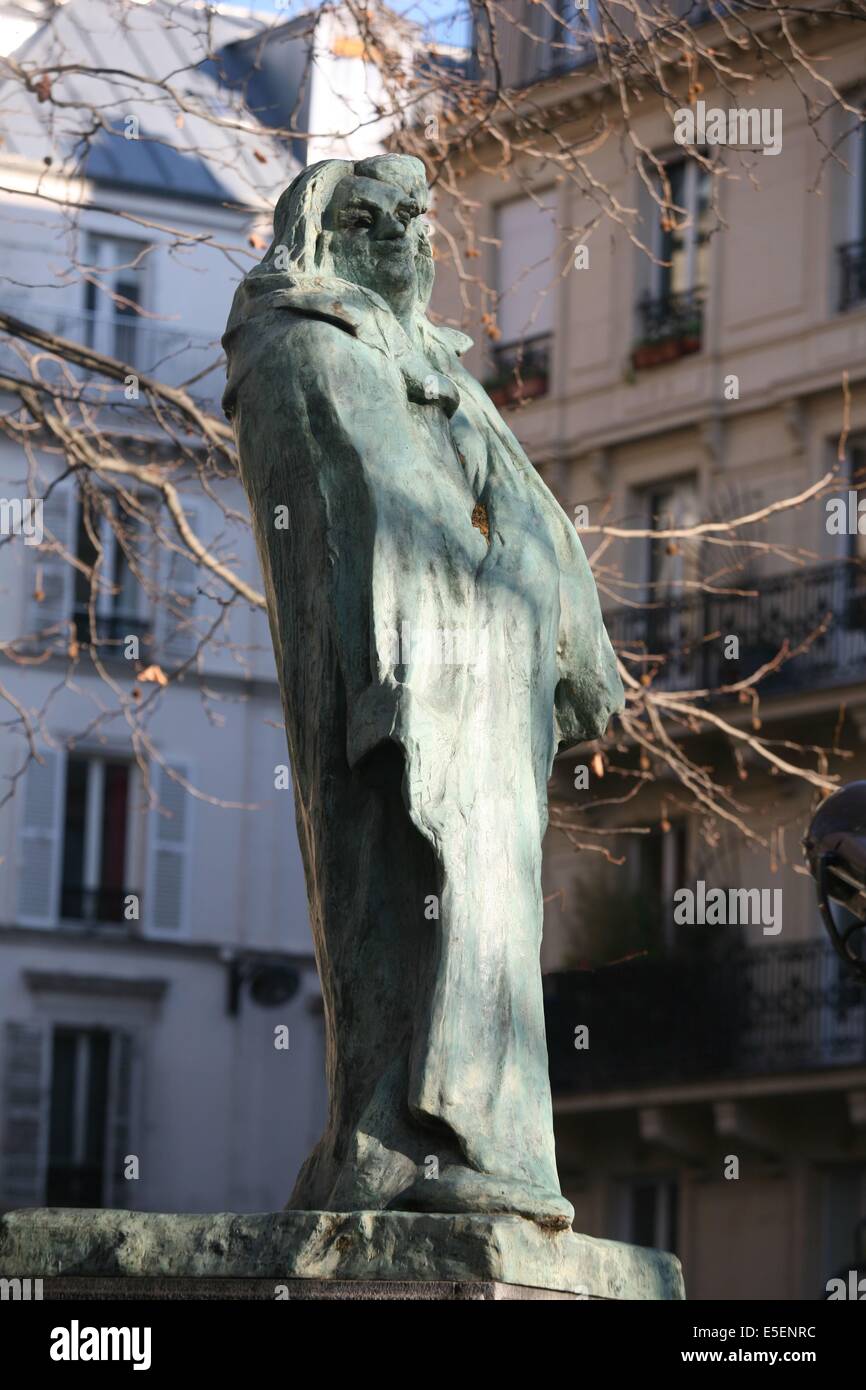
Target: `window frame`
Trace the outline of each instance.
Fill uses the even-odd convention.
[[[143,841],[145,817],[136,816],[134,812],[140,788],[140,774],[135,760],[126,753],[109,749],[90,750],[86,747],[66,758],[63,804],[61,808],[58,859],[57,924],[62,929],[108,931],[114,933],[136,929],[140,926],[141,889],[130,885],[131,874],[139,874],[143,859]],[[139,898],[139,918],[128,921],[124,918],[119,921],[89,915],[71,916],[63,911],[64,893],[74,887],[84,894],[104,892],[102,857],[105,809],[105,770],[108,763],[122,763],[128,768],[127,813],[122,894],[133,893]],[[87,768],[84,819],[84,841],[82,861],[82,883],[77,885],[65,884],[65,869],[67,830],[67,803],[70,765],[73,761],[84,762]]]

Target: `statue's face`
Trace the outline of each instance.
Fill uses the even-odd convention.
[[[334,270],[339,277],[376,291],[399,312],[416,299],[423,299],[425,287],[419,283],[418,262],[430,259],[426,230],[419,220],[423,208],[420,193],[409,181],[402,187],[394,183],[360,176],[347,176],[337,186],[327,210],[324,223]]]

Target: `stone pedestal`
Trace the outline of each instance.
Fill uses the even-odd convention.
[[[685,1297],[679,1260],[668,1253],[541,1227],[521,1217],[387,1212],[285,1212],[270,1214],[170,1214],[84,1209],[32,1209],[10,1212],[0,1219],[0,1278],[43,1279],[45,1297],[255,1298],[284,1299],[443,1299],[564,1298],[618,1300],[676,1300]]]

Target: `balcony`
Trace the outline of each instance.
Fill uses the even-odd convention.
[[[794,945],[731,949],[719,954],[706,948],[635,960],[595,971],[562,972],[545,977],[545,1012],[552,1087],[555,1093],[578,1093],[797,1072],[866,1064],[866,998],[857,984],[848,978],[831,947],[821,939]],[[590,1048],[578,1051],[574,1046],[575,1026],[588,1025]]]
[[[109,314],[86,310],[5,297],[2,308],[26,323],[118,359],[123,363],[170,386],[179,387],[191,382],[190,393],[204,402],[217,401],[225,383],[224,357],[216,335],[212,338],[190,332],[184,326],[125,313]],[[0,339],[0,369],[10,374],[21,375],[22,363],[8,336],[4,334]],[[96,374],[77,367],[67,368],[80,380],[105,381]],[[23,351],[34,352],[33,346],[22,342]]]
[[[550,368],[553,334],[547,333],[495,348],[493,353],[494,371],[484,384],[493,402],[499,407],[518,404],[546,395],[549,388]]]
[[[840,286],[839,309],[843,312],[866,302],[866,239],[841,245],[837,249],[839,260],[839,280]]]
[[[785,639],[792,650],[804,643],[827,622],[827,626],[804,650],[760,679],[760,692],[769,696],[835,686],[866,678],[866,571],[840,562],[741,584],[759,590],[754,597],[703,595],[692,598],[614,610],[605,615],[608,632],[632,674],[662,689],[714,689],[741,681],[778,656]],[[739,658],[724,657],[724,637],[730,633],[739,637]]]
[[[652,297],[647,294],[637,303],[640,322],[640,337],[632,352],[632,367],[636,370],[663,364],[700,351],[702,344],[704,303],[702,290],[695,289],[684,293]]]
[[[131,895],[136,897],[140,905],[141,895],[133,889],[101,886],[94,888],[73,884],[64,883],[61,888],[60,919],[65,922],[73,922],[90,926],[110,926],[131,929],[136,926],[136,919],[128,920],[125,916],[125,900]]]

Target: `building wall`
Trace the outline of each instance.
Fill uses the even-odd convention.
[[[184,908],[176,931],[154,934],[147,899],[159,884],[147,867],[159,819],[149,805],[143,776],[160,777],[147,745],[138,745],[141,765],[131,809],[129,888],[142,896],[140,919],[113,927],[61,918],[42,928],[21,925],[22,884],[38,870],[23,836],[27,778],[6,798],[28,757],[27,741],[7,730],[0,750],[0,1206],[44,1202],[49,1129],[60,1083],[52,1074],[52,1040],[57,1029],[130,1039],[133,1059],[120,1102],[116,1077],[106,1113],[123,1151],[139,1160],[140,1176],[108,1186],[102,1198],[117,1205],[168,1210],[276,1210],[287,1201],[299,1166],[322,1131],[325,1115],[323,1023],[298,839],[281,706],[267,621],[261,610],[237,601],[199,663],[163,694],[145,728],[156,756],[187,774],[197,794],[186,796]],[[161,380],[178,383],[212,362],[218,366],[193,389],[216,412],[224,378],[219,345],[237,280],[259,255],[246,241],[259,213],[147,190],[69,182],[30,162],[55,150],[50,133],[17,121],[28,155],[5,154],[2,181],[8,189],[0,246],[6,280],[3,309],[78,342],[86,337],[85,292],[79,266],[89,260],[91,237],[129,238],[131,257],[141,243],[144,317],[136,320],[135,340]],[[71,678],[63,637],[35,663],[4,659],[3,688],[34,720],[39,752],[62,752],[69,740],[78,753],[131,758],[131,733],[110,682],[129,695],[137,664],[109,658],[106,684],[83,653]],[[196,479],[174,477],[194,530],[255,589],[261,585],[250,529],[203,496]],[[0,547],[0,639],[9,641],[32,629],[33,595],[53,557],[17,538]],[[0,496],[42,495],[57,474],[56,456],[38,454],[35,478],[23,453],[6,438],[0,444]],[[257,1002],[245,977],[236,1013],[228,1007],[231,961],[247,969],[264,964],[295,972],[296,993],[275,1007]],[[200,637],[218,615],[227,590],[199,572],[193,627]],[[280,167],[272,144],[262,137],[261,190],[286,186],[296,170],[289,154]],[[246,500],[237,479],[218,484],[221,505],[246,514]],[[167,662],[157,629],[142,661]],[[70,218],[52,201],[67,198],[85,207]],[[222,246],[247,247],[247,260],[222,253]],[[44,201],[31,197],[38,176]],[[99,43],[113,41],[103,25]],[[139,419],[145,440],[152,426]]]
[[[553,331],[547,394],[505,416],[569,516],[585,505],[590,524],[648,527],[648,491],[683,478],[694,482],[693,520],[726,519],[797,495],[816,483],[835,462],[844,423],[850,450],[866,428],[866,303],[839,312],[838,245],[853,239],[851,173],[829,162],[814,193],[823,154],[793,83],[756,74],[747,96],[701,90],[707,105],[781,108],[783,144],[778,156],[728,156],[731,176],[717,182],[721,226],[710,240],[702,349],[672,364],[635,370],[630,356],[641,332],[637,303],[652,281],[648,259],[616,220],[603,217],[558,165],[515,153],[503,179],[498,148],[473,150],[457,183],[473,210],[466,227],[454,207],[439,207],[466,259],[468,278],[458,279],[442,238],[433,308],[476,338],[468,364],[483,381],[491,376],[499,344],[522,334],[514,325],[520,275],[496,244],[513,200],[536,198],[539,235],[525,251],[526,273]],[[670,947],[729,944],[787,959],[784,987],[791,1015],[827,1032],[823,1070],[794,1061],[788,1070],[713,1072],[687,1083],[673,1073],[687,1069],[658,1045],[670,1029],[651,998],[628,1042],[670,1070],[638,1085],[614,1078],[608,1088],[581,1080],[581,1053],[572,1053],[571,1084],[556,1091],[554,1104],[560,1174],[581,1231],[674,1248],[682,1259],[690,1299],[820,1299],[829,1277],[865,1256],[855,1248],[857,1223],[866,1217],[866,1155],[860,1094],[866,1071],[857,987],[838,994],[832,960],[819,980],[814,949],[821,932],[812,883],[803,873],[800,841],[815,802],[809,788],[765,769],[746,749],[741,767],[708,735],[687,744],[697,762],[715,763],[735,793],[745,825],[771,842],[766,851],[717,821],[712,834],[664,769],[636,799],[596,813],[589,823],[607,828],[670,822],[668,849],[683,822],[684,853],[664,882],[660,910]],[[641,836],[602,841],[622,865],[575,846],[553,825],[545,840],[543,973],[573,971],[586,1001],[593,979],[610,982],[601,999],[634,990],[624,958],[637,947],[633,916],[640,889]],[[758,710],[731,702],[715,707],[743,731],[840,749],[847,757],[832,764],[845,782],[866,776],[862,729],[864,683],[844,670],[859,636],[835,624],[823,650],[839,679],[763,696]],[[770,576],[814,573],[841,560],[846,540],[829,534],[822,498],[770,516],[750,533],[767,553],[720,552],[705,543],[684,545],[681,576],[696,582],[733,563],[734,582],[760,589]],[[673,891],[702,879],[712,886],[782,890],[782,932],[694,925],[672,933]],[[631,232],[650,245],[657,217],[616,128],[585,161],[592,176],[637,216]],[[532,89],[533,108],[553,110],[560,149],[590,137],[598,110],[586,97],[592,79],[578,73]],[[607,544],[596,572],[606,613],[645,597],[647,542]],[[579,841],[582,800],[622,796],[630,784],[591,769],[589,792],[574,789],[577,765],[591,765],[592,749],[576,749],[561,757],[551,786]],[[861,82],[866,46],[842,23],[804,33],[806,50],[827,56],[821,70],[852,94]],[[665,159],[677,155],[670,119],[651,96],[633,107],[636,138]],[[760,993],[759,976],[745,972],[742,999],[757,1031],[785,1005]],[[572,1032],[584,1019],[576,1007],[548,1015],[548,1043],[555,1053],[570,1052]],[[526,37],[501,41],[503,59],[530,79]],[[545,269],[534,254],[552,218],[560,248]],[[831,1054],[838,1021],[856,1027],[848,1052]],[[804,612],[824,602],[818,581],[802,587]],[[605,1047],[601,1005],[587,1051]],[[505,339],[489,334],[482,314],[496,314]],[[824,121],[820,134],[840,135],[839,117]],[[588,247],[588,267],[573,265],[577,245]],[[739,398],[724,396],[729,375],[738,376]],[[531,31],[536,6],[516,6]],[[725,1175],[727,1157],[739,1158],[739,1176]],[[601,539],[588,533],[583,542],[591,557]],[[522,333],[532,336],[531,307]]]

